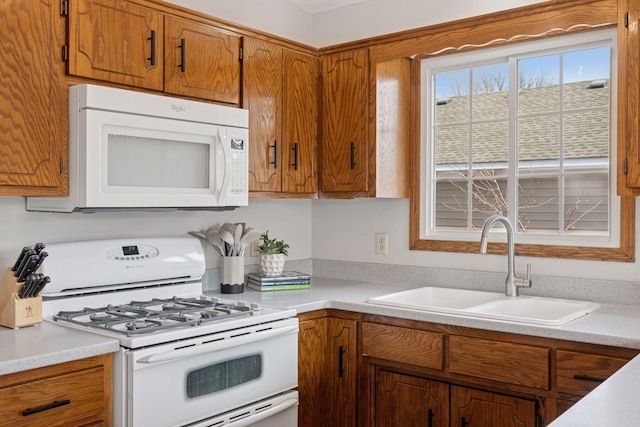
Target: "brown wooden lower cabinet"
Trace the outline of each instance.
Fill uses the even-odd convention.
[[[487,427],[491,426],[510,427],[536,427],[536,406],[535,401],[529,400],[457,386],[451,386],[451,427]]]
[[[356,366],[357,362],[356,341],[356,321],[352,320],[328,317],[300,321],[299,342],[298,388],[300,401],[299,410],[299,427],[355,427],[356,419]]]
[[[408,375],[383,370],[379,370],[376,374],[375,393],[375,425],[387,427],[434,427],[449,426],[449,385],[444,383]]]
[[[536,407],[534,401],[452,385],[446,383],[380,369],[376,373],[374,418],[376,427],[484,427],[492,426],[511,427],[536,427]]]
[[[542,427],[549,424],[587,393],[638,354],[636,350],[500,332],[333,310],[301,314],[299,349],[299,427]]]
[[[76,361],[0,376],[0,425],[39,427],[51,427],[55,426],[74,427],[112,425],[112,354],[106,354]]]

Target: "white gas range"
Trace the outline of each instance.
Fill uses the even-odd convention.
[[[195,237],[180,238],[148,238],[83,241],[47,245],[48,258],[41,271],[52,279],[43,292],[43,318],[47,321],[118,339],[122,348],[114,355],[114,425],[130,427],[194,426],[297,426],[297,392],[291,390],[297,386],[297,340],[298,322],[295,310],[267,307],[203,296],[201,282],[205,269],[205,260],[200,242]]]

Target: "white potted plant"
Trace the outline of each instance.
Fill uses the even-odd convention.
[[[278,240],[269,238],[268,230],[260,236],[262,243],[258,248],[258,250],[261,255],[261,266],[262,274],[266,276],[276,276],[282,274],[283,270],[284,270],[285,258],[288,254],[289,245],[282,240]]]

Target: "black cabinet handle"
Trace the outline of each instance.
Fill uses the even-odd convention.
[[[150,37],[146,40],[150,40],[150,57],[146,59],[150,60],[150,65],[155,66],[156,64],[156,31],[152,29]]]
[[[345,370],[344,365],[344,355],[346,352],[346,350],[344,350],[343,346],[339,346],[339,362],[338,371],[339,377],[343,377],[344,375]]]
[[[350,167],[352,170],[355,169],[356,164],[355,161],[355,152],[356,148],[355,146],[355,142],[351,142],[350,147]]]
[[[181,64],[178,65],[178,68],[180,68],[181,72],[185,72],[186,68],[186,46],[185,42],[186,42],[184,38],[181,39],[181,44],[178,46],[181,51]]]
[[[433,427],[433,420],[435,415],[433,410],[431,409],[429,409],[428,412],[428,427]]]
[[[66,400],[58,401],[54,401],[53,403],[39,407],[35,408],[29,408],[23,411],[22,414],[23,416],[27,416],[46,411],[52,409],[71,404],[70,400]]]
[[[466,427],[468,424],[468,422],[465,417],[463,417],[461,418],[461,422],[460,426],[462,427]]]
[[[292,149],[294,153],[293,158],[294,156],[294,160],[291,166],[293,166],[294,170],[298,171],[298,158],[299,152],[298,147],[298,143],[296,142],[293,147]]]
[[[272,145],[269,147],[274,149],[274,155],[273,159],[275,159],[270,163],[276,170],[278,167],[278,144],[277,140],[275,140],[273,145]]]
[[[587,375],[581,375],[577,374],[572,377],[575,379],[580,380],[597,382],[601,383],[605,381],[606,379],[604,378],[594,377]]]

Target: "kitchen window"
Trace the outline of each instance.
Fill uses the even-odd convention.
[[[416,249],[476,252],[480,229],[489,215],[500,214],[508,217],[516,230],[516,241],[522,255],[527,244],[533,255],[589,258],[587,248],[617,248],[620,244],[620,228],[624,223],[626,206],[616,194],[615,186],[616,94],[616,29],[608,29],[422,59],[421,74],[420,237]],[[456,241],[467,241],[468,245],[455,245]]]

